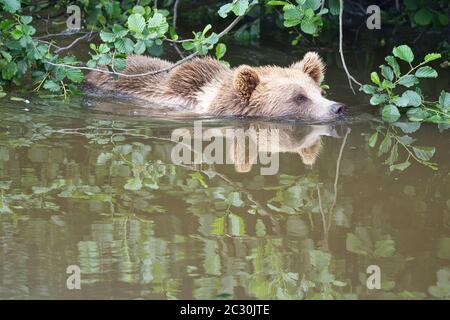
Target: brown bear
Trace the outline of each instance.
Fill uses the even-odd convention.
[[[209,57],[193,59],[175,67],[166,72],[135,77],[120,76],[116,81],[110,74],[94,71],[88,74],[86,79],[89,86],[99,90],[141,99],[164,106],[177,108],[203,115],[230,116],[278,117],[311,120],[331,120],[344,113],[344,105],[324,98],[320,85],[324,77],[324,65],[318,54],[314,52],[308,52],[301,61],[297,62],[286,68],[275,66],[252,67],[244,65],[232,69]],[[124,74],[142,74],[173,67],[173,63],[160,59],[137,55],[130,55],[127,59]]]

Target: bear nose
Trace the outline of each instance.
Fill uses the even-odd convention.
[[[337,115],[342,115],[344,113],[345,109],[345,105],[340,103],[333,103],[335,104],[331,105],[331,112]]]

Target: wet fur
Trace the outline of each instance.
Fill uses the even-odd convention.
[[[167,106],[175,106],[201,114],[241,116],[294,116],[298,118],[306,118],[311,117],[320,118],[318,103],[312,98],[316,98],[325,103],[331,102],[321,97],[321,91],[319,85],[323,78],[324,66],[319,56],[315,53],[307,53],[303,60],[287,68],[273,66],[259,67],[241,66],[232,70],[214,59],[208,57],[204,58],[195,58],[176,67],[167,72],[138,77],[130,77],[120,76],[115,81],[112,75],[95,71],[87,75],[86,82],[91,92],[107,92],[119,95],[124,95]],[[161,59],[135,55],[130,55],[127,59],[126,69],[121,73],[130,74],[138,74],[155,71],[172,67],[172,63]],[[295,100],[297,96],[302,94],[309,96],[304,102],[299,103]],[[315,93],[315,97],[309,97],[311,92]]]

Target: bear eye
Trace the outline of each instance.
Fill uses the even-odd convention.
[[[295,101],[298,103],[304,103],[307,99],[304,95],[300,94],[295,97]]]

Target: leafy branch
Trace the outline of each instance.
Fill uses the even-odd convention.
[[[362,86],[360,90],[367,94],[372,95],[370,102],[373,105],[382,105],[382,115],[385,120],[394,122],[399,119],[401,115],[401,111],[406,111],[407,116],[410,121],[420,122],[424,121],[436,123],[450,123],[450,93],[442,91],[437,102],[427,102],[419,86],[420,79],[433,78],[438,78],[438,72],[427,64],[441,58],[441,54],[437,53],[433,53],[427,54],[421,62],[414,66],[413,64],[415,57],[411,48],[405,44],[392,49],[393,56],[387,56],[385,59],[388,65],[380,65],[382,80],[376,71],[371,73],[371,80],[374,85],[367,84]],[[399,63],[397,59],[408,63],[409,70],[403,74]],[[402,92],[399,88],[406,87],[408,90]]]

